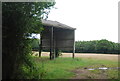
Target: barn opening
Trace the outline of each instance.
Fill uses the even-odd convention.
[[[75,47],[75,32],[76,28],[73,28],[71,27],[56,21],[46,20],[42,20],[43,28],[44,26],[44,31],[41,32],[40,37],[40,44],[39,55],[41,58],[41,50],[49,50],[50,52],[50,59],[54,59],[54,58],[58,57],[58,50],[67,51],[71,51],[73,53],[72,56],[74,59]]]

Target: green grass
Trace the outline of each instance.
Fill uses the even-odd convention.
[[[81,68],[88,67],[93,68],[91,67],[95,68],[100,67],[103,65],[107,67],[118,67],[118,62],[116,61],[100,60],[95,59],[79,58],[75,58],[75,59],[68,57],[61,57],[57,58],[54,60],[49,60],[49,58],[47,57],[38,58],[40,57],[34,57],[34,58],[36,62],[38,67],[39,67],[39,71],[41,72],[41,78],[44,79],[68,79],[76,75],[71,71],[77,68]],[[108,76],[108,79],[117,78],[118,76],[118,71],[116,70],[109,70],[106,72]],[[101,72],[98,70],[93,70],[95,71],[90,71],[95,74],[99,74]]]

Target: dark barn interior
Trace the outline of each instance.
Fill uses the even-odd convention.
[[[43,33],[42,31],[41,39],[40,50],[39,54],[40,53],[39,55],[41,56],[41,51],[42,49],[49,50],[50,50],[50,59],[53,59],[58,56],[57,52],[58,50],[67,51],[72,51],[73,55],[72,55],[74,59],[75,47],[75,29],[77,28],[73,28],[61,23],[60,23],[56,21],[46,20],[42,20],[43,25],[44,29]]]

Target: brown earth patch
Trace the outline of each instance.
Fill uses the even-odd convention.
[[[87,69],[82,68],[78,68],[74,70],[71,72],[75,73],[75,76],[70,79],[107,79],[107,75],[105,71],[106,70],[103,70],[96,74],[91,72]]]

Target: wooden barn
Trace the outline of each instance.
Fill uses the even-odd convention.
[[[41,57],[41,49],[48,50],[50,51],[50,59],[53,59],[58,56],[58,55],[57,51],[59,50],[66,51],[70,51],[74,54],[72,56],[74,59],[75,47],[75,32],[76,28],[73,28],[64,24],[60,23],[56,21],[46,20],[42,20],[42,25],[43,23],[44,30],[41,34],[41,38],[40,43],[41,41],[40,48],[41,46],[39,54]]]

